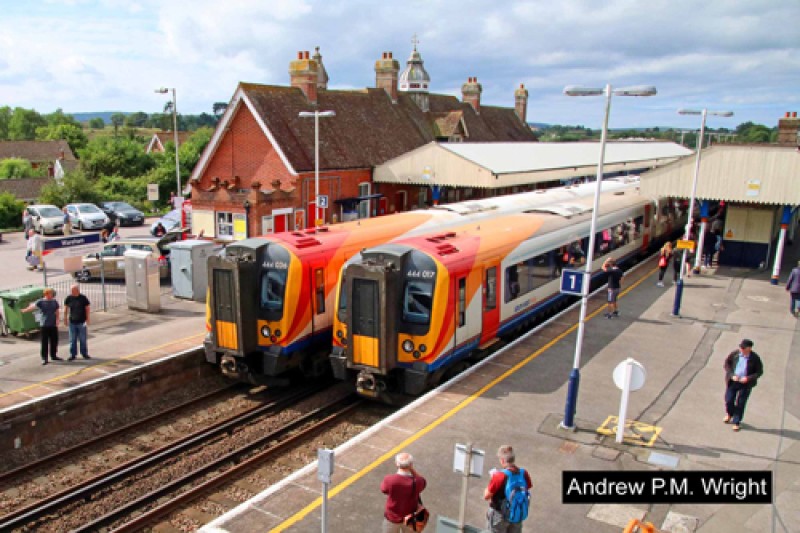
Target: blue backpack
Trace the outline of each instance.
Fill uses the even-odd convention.
[[[527,518],[528,514],[530,495],[525,477],[525,470],[521,468],[517,473],[513,473],[508,469],[502,470],[506,476],[505,493],[505,499],[502,503],[501,508],[502,514],[505,520],[510,523],[517,523],[521,522]]]

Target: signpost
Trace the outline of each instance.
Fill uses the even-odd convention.
[[[43,245],[42,260],[45,261],[58,258],[81,257],[88,254],[102,251],[102,244],[99,233],[84,233],[65,237],[55,237],[43,239]]]
[[[159,201],[159,189],[157,184],[147,184],[147,197],[148,201]]]
[[[632,358],[627,358],[626,360],[618,364],[613,372],[613,379],[616,386],[622,390],[619,413],[617,424],[616,443],[622,443],[623,441],[629,392],[638,390],[644,385],[646,378],[646,373],[644,367]]]
[[[322,533],[327,533],[327,511],[328,487],[331,482],[334,471],[334,451],[329,449],[318,449],[318,479],[323,485],[321,517],[321,529]]]

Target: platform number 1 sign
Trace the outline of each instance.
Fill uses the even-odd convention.
[[[585,273],[584,271],[563,269],[562,272],[560,293],[571,294],[581,296],[583,293],[583,285]]]

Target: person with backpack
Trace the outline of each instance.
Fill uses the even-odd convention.
[[[498,450],[497,456],[502,467],[501,471],[492,468],[490,481],[484,493],[484,499],[491,503],[487,513],[487,530],[492,533],[520,533],[522,529],[522,522],[527,518],[530,501],[530,491],[532,484],[529,473],[524,469],[517,467],[515,463],[515,455],[511,445],[502,445]]]

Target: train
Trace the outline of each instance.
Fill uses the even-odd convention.
[[[538,322],[576,299],[560,292],[560,272],[564,267],[585,269],[594,198],[584,198],[566,202],[556,202],[523,212],[509,214],[439,232],[405,238],[360,251],[342,269],[333,327],[334,331],[331,364],[336,379],[352,381],[359,395],[390,403],[421,394],[489,354],[496,343],[520,336]],[[679,233],[688,216],[684,205],[671,199],[656,200],[644,197],[636,190],[604,192],[600,197],[591,280],[595,288],[605,281],[602,263],[611,256],[622,266],[636,262]]]
[[[222,373],[233,380],[259,385],[289,385],[292,372],[306,376],[318,376],[330,371],[329,362],[336,291],[342,265],[362,250],[399,239],[491,219],[508,214],[525,212],[548,204],[569,202],[594,196],[595,184],[588,183],[437,206],[432,208],[399,213],[300,231],[285,232],[245,239],[228,245],[222,254],[208,259],[207,334],[203,344],[207,362],[220,366]],[[638,177],[604,179],[602,186],[608,192],[631,191],[638,187]]]

